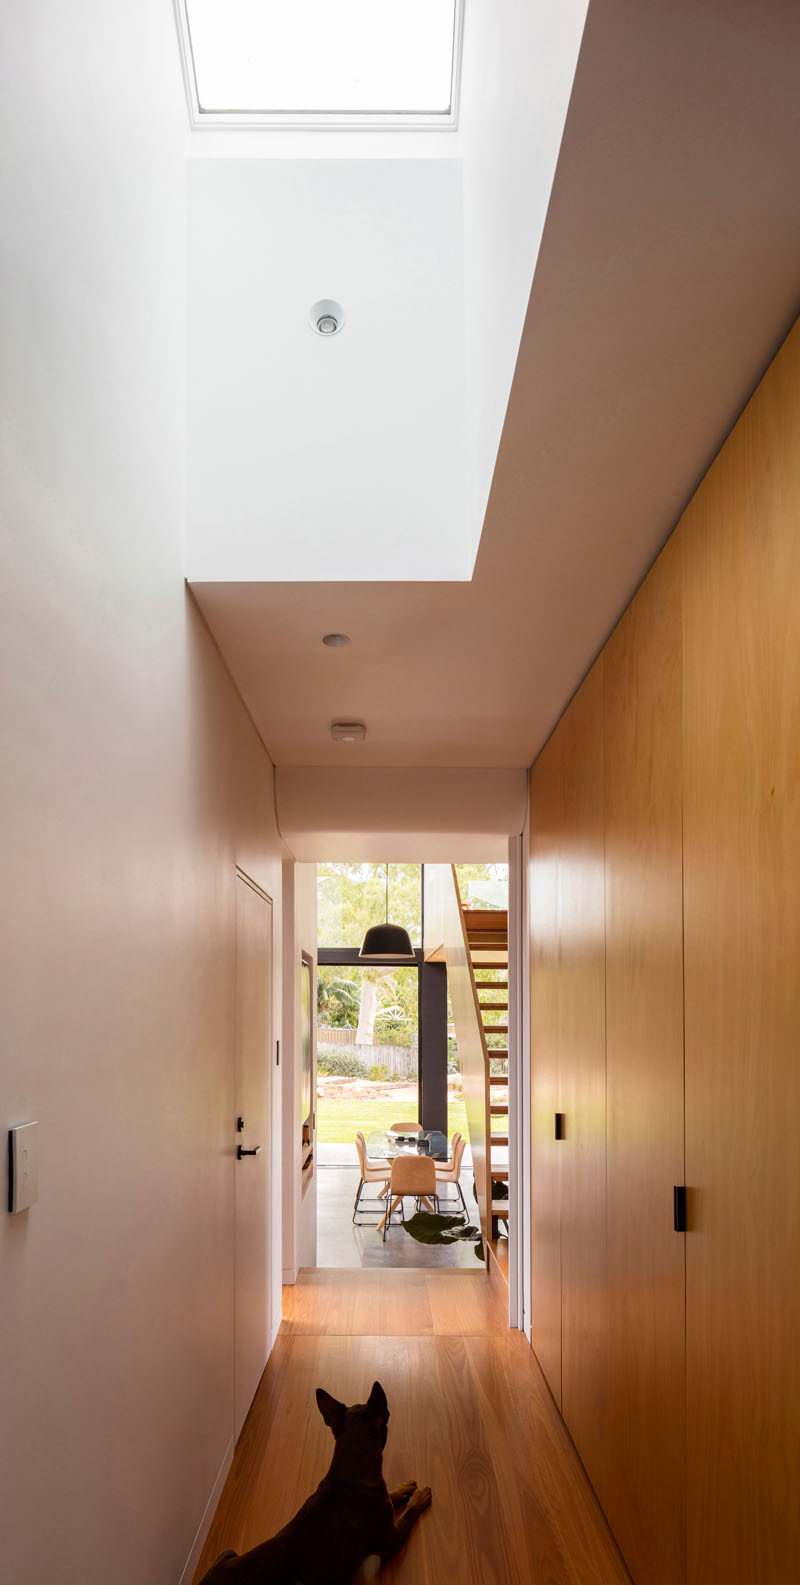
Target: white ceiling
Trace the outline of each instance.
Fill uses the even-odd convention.
[[[269,750],[279,764],[511,766],[529,764],[665,538],[797,312],[800,287],[800,120],[795,68],[800,51],[800,8],[788,0],[731,0],[701,7],[672,0],[594,0],[590,7],[474,576],[470,581],[418,582],[419,573],[399,564],[393,581],[234,581],[196,576],[192,587]],[[528,145],[508,151],[514,168],[512,229],[540,200],[525,185],[525,158],[536,164],[535,133]],[[332,744],[328,724],[336,718],[365,719],[369,732],[364,744]],[[334,629],[352,634],[349,649],[323,649],[321,635]],[[502,226],[494,224],[490,236],[498,266],[506,256]],[[468,351],[468,380],[474,382],[477,353]],[[491,310],[502,323],[503,294]]]

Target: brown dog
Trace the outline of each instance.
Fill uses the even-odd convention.
[[[402,1547],[414,1522],[431,1501],[431,1490],[410,1481],[390,1494],[382,1477],[382,1456],[387,1437],[389,1413],[385,1391],[375,1381],[367,1403],[347,1407],[319,1388],[316,1397],[321,1414],[333,1433],[336,1445],[328,1473],[297,1514],[276,1536],[243,1555],[225,1551],[205,1576],[200,1585],[345,1585],[367,1556],[376,1554],[386,1560]]]

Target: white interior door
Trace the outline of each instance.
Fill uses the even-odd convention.
[[[271,1271],[269,1190],[271,1165],[271,1108],[272,906],[269,898],[237,871],[236,888],[236,978],[235,1115],[232,1119],[235,1143],[235,1434],[238,1438],[267,1360],[271,1306]]]

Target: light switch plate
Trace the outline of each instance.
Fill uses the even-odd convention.
[[[20,1212],[36,1203],[38,1196],[38,1121],[11,1128],[9,1132],[9,1212]]]

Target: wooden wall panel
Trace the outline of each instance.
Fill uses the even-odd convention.
[[[691,1191],[687,1259],[688,1521],[690,1585],[785,1585],[800,1578],[800,1047],[800,329],[795,328],[687,511],[680,533],[684,562],[684,688],[687,1176]]]
[[[608,1451],[601,1498],[637,1585],[676,1585],[685,1578],[684,1486],[685,1482],[685,1239],[673,1227],[673,1186],[684,1182],[682,900],[681,666],[681,585],[678,546],[670,541],[605,648],[606,927],[608,1158]]]
[[[606,1459],[606,1134],[605,977],[603,726],[603,656],[586,677],[560,724],[562,774],[561,837],[557,881],[560,963],[558,1001],[560,1104],[564,1114],[564,1138],[560,1146],[562,1226],[561,1245],[562,1309],[562,1412],[589,1475],[600,1490]]]
[[[561,734],[558,729],[538,758],[531,773],[530,900],[531,951],[531,1134],[532,1138],[531,1227],[532,1342],[555,1401],[561,1406],[561,1228],[560,1145],[554,1138],[554,1116],[559,1105],[558,985],[559,963],[558,922],[558,856],[562,833]]]

